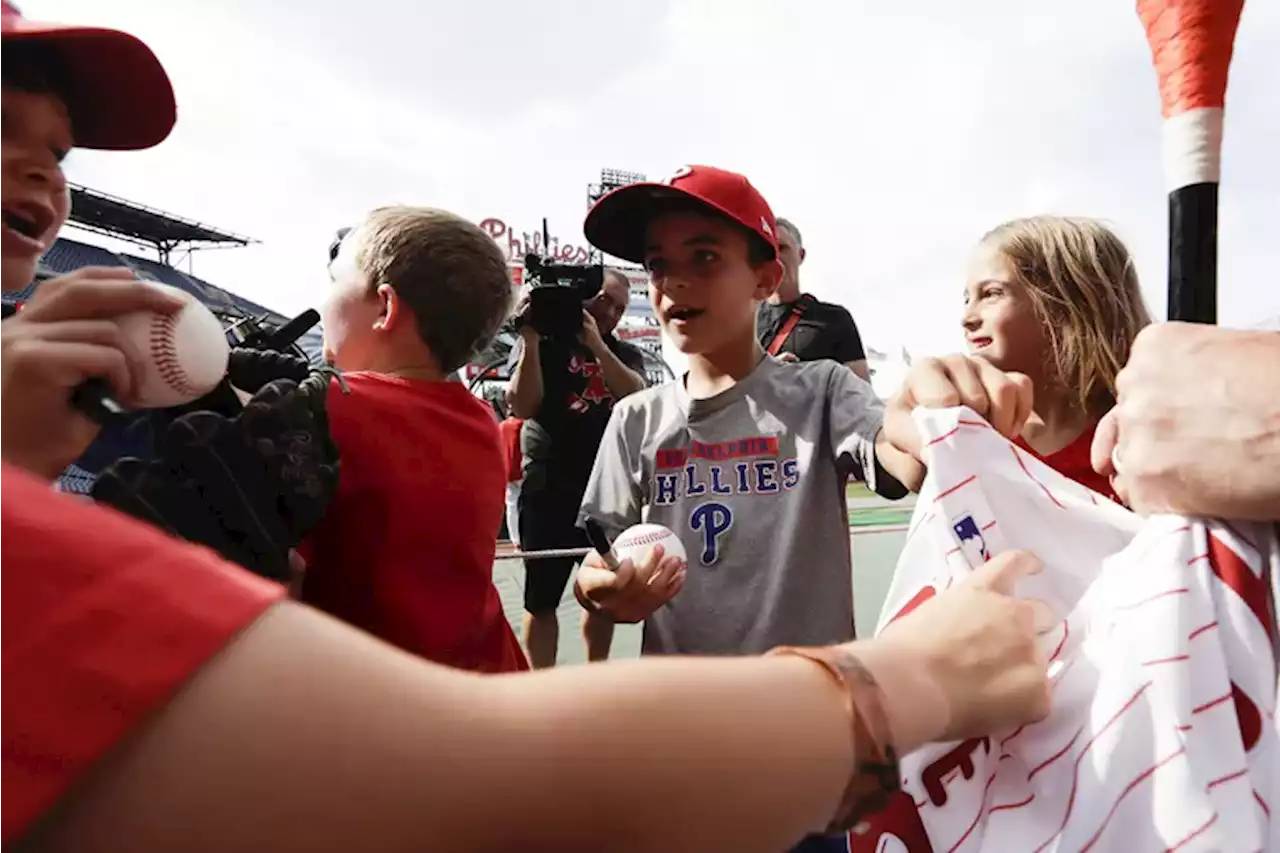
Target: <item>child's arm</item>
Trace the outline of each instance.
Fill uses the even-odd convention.
[[[589,517],[600,523],[611,539],[627,528],[640,522],[644,498],[641,484],[644,473],[638,449],[642,439],[640,435],[628,435],[628,419],[638,427],[642,424],[641,419],[627,417],[626,406],[619,405],[613,410],[597,452],[589,482],[583,496],[580,518]]]
[[[643,418],[629,417],[629,408],[622,404],[614,409],[597,454],[592,474],[582,504],[581,517],[596,520],[611,538],[642,520],[642,510],[645,500],[643,461],[639,451],[642,441]],[[607,568],[598,554],[592,551],[582,562],[574,586],[575,597],[585,609],[604,613],[615,621],[633,623],[642,621],[679,592],[684,583],[684,565],[674,558],[651,559],[639,567],[626,560],[616,574]]]
[[[986,419],[1000,434],[1012,439],[1019,435],[1031,411],[1032,387],[1030,380],[1022,374],[1003,372],[981,359],[956,355],[939,358],[925,358],[916,362],[908,373],[900,390],[888,404],[884,417],[884,430],[877,444],[877,454],[886,469],[910,478],[901,480],[916,491],[927,469],[922,462],[923,446],[911,413],[918,406],[929,408],[967,407]]]
[[[828,427],[834,455],[841,469],[860,478],[880,496],[894,500],[905,497],[909,489],[918,488],[925,470],[908,455],[894,449],[885,438],[882,430],[884,408],[868,384],[842,366],[829,372],[827,394]]]

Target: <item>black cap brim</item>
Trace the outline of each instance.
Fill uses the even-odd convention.
[[[646,230],[650,222],[659,215],[670,210],[674,203],[691,202],[738,223],[737,218],[727,210],[699,196],[667,184],[647,182],[627,185],[611,192],[600,199],[590,210],[584,223],[584,234],[591,244],[605,253],[624,260],[639,263],[644,262]]]

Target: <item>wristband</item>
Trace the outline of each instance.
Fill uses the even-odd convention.
[[[845,646],[807,648],[780,647],[770,651],[769,655],[790,655],[805,658],[820,666],[841,688],[852,728],[854,755],[853,769],[834,817],[824,831],[827,835],[842,833],[854,828],[866,817],[887,808],[892,795],[902,790],[897,751],[892,744],[889,723],[884,710],[881,688],[859,658]]]

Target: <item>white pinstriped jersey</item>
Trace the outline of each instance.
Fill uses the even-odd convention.
[[[917,411],[916,419],[929,443],[929,471],[879,628],[963,577],[986,558],[1008,548],[1029,548],[1045,561],[1045,571],[1021,583],[1017,593],[1046,600],[1062,620],[1044,639],[1053,685],[1053,712],[1043,723],[981,739],[927,747],[903,760],[904,795],[847,840],[852,853],[1019,851],[1280,851],[1280,741],[1276,602],[1280,592],[1280,546],[1275,525],[1212,523],[1162,515],[1145,521],[1079,486],[1008,443],[968,409]]]

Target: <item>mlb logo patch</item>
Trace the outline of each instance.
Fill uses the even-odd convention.
[[[971,567],[975,568],[990,560],[991,555],[979,525],[971,514],[966,514],[952,520],[951,525],[952,530],[961,548]]]

